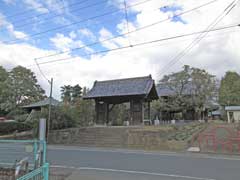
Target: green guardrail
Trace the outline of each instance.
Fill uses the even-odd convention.
[[[18,176],[16,180],[48,180],[49,178],[49,165],[46,161],[46,143],[45,141],[35,140],[0,140],[0,143],[3,147],[5,144],[7,148],[10,145],[18,145],[29,146],[29,147],[31,150],[30,156],[34,157],[33,158],[32,167],[33,168],[28,170],[28,173],[26,173],[20,177]],[[16,164],[15,169],[16,170],[21,167],[16,167],[19,165],[17,165]],[[7,151],[7,150],[8,149],[4,150]]]
[[[33,145],[33,151],[34,161],[38,160],[37,159],[38,153],[38,151],[41,146],[42,150],[42,162],[43,164],[46,163],[46,141],[34,140],[0,140],[0,143],[16,144],[28,144]]]
[[[49,165],[50,164],[46,163],[44,165],[39,168],[36,169],[29,173],[28,173],[25,175],[17,179],[18,180],[49,180]]]

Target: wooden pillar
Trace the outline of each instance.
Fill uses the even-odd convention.
[[[105,115],[106,119],[105,117],[105,122],[108,126],[109,122],[109,105],[107,102],[105,105]]]
[[[227,110],[227,117],[228,123],[231,123],[230,116],[229,112]]]
[[[95,100],[95,107],[96,119],[94,123],[95,123],[96,125],[99,120],[99,114],[98,101]]]
[[[133,123],[133,100],[130,100],[130,125],[134,124]]]
[[[150,105],[150,101],[146,102],[148,103],[148,119],[151,120],[151,116]]]
[[[144,101],[143,100],[139,102],[141,103],[140,107],[141,106],[142,115],[141,119],[141,123],[143,123],[145,115]]]

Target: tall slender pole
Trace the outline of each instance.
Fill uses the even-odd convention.
[[[52,94],[53,82],[53,78],[51,78],[50,85],[50,90],[49,103],[49,107],[48,120],[48,124],[47,122],[48,126],[47,129],[48,127],[47,132],[47,141],[49,136],[51,125],[51,114],[52,100]]]

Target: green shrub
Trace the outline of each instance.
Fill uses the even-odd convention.
[[[21,123],[17,122],[13,121],[15,122],[1,122],[0,125],[0,135],[3,135],[10,134],[16,131],[19,132],[31,130],[32,128],[31,126],[25,123]]]

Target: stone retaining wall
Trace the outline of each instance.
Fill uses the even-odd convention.
[[[75,128],[55,131],[50,133],[49,142],[53,144],[78,145],[84,147],[99,147],[122,148],[136,149],[151,150],[170,150],[175,151],[180,150],[184,150],[188,145],[187,141],[168,141],[167,137],[169,129],[158,128],[154,128],[134,127],[91,127],[89,128]]]
[[[33,133],[32,131],[28,131],[26,132],[16,133],[9,135],[0,136],[0,139],[6,140],[4,139],[8,140],[12,139],[17,140],[27,140],[34,139]]]

